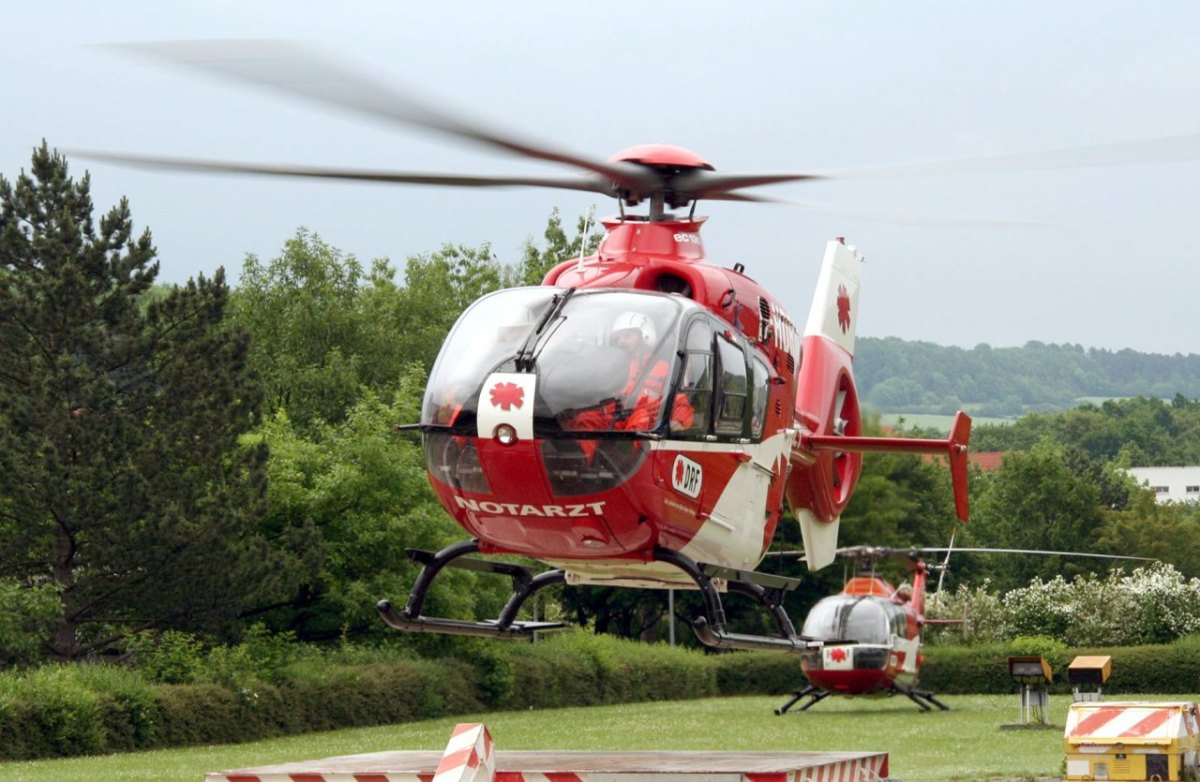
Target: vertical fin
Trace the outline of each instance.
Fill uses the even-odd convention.
[[[860,269],[864,259],[854,246],[846,245],[841,238],[828,242],[814,293],[813,301],[804,332],[805,336],[822,335],[837,344],[853,357],[858,315],[858,303],[860,280]]]

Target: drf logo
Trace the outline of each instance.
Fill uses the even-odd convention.
[[[703,471],[700,464],[682,455],[677,455],[674,462],[672,472],[672,485],[675,490],[682,494],[691,498],[695,498],[699,496],[702,487]]]

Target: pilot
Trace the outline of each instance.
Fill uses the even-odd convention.
[[[653,354],[657,334],[653,321],[643,313],[628,311],[618,316],[611,327],[611,342],[628,353],[630,361],[627,379],[620,395],[627,403],[632,399],[631,414],[617,427],[628,430],[647,430],[654,424],[670,381],[670,364],[662,358],[654,359]],[[669,426],[672,432],[682,431],[691,427],[694,421],[694,410],[684,395],[677,393],[673,401]]]
[[[913,586],[906,582],[899,585],[896,590],[896,597],[899,602],[908,602],[912,599],[913,593]]]

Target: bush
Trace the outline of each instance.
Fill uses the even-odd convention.
[[[929,595],[927,613],[930,619],[962,620],[961,624],[945,629],[933,628],[925,640],[931,645],[966,643],[996,643],[1015,636],[1048,636],[1073,645],[1128,645],[1168,643],[1183,636],[1200,632],[1200,579],[1186,579],[1169,564],[1158,563],[1126,573],[1118,569],[1103,577],[1088,575],[1069,581],[1060,576],[1046,582],[1035,578],[1028,586],[999,595],[992,593],[988,583],[972,588],[961,584],[954,593]]]
[[[778,695],[790,692],[806,683],[798,656],[773,652],[734,652],[714,656],[718,689],[721,695],[742,695],[761,694]]]
[[[14,745],[19,745],[31,756],[67,756],[99,753],[106,749],[105,730],[103,725],[101,699],[97,693],[82,686],[75,668],[71,666],[48,666],[27,673],[0,679],[0,704],[4,704],[3,713],[16,723],[7,729],[0,729],[0,738],[6,733],[13,733]],[[0,752],[6,751],[0,743]]]
[[[282,653],[271,676],[256,675],[252,681],[221,675],[217,681],[154,685],[143,672],[107,665],[50,666],[23,674],[0,674],[0,759],[19,759],[202,744],[229,743],[300,732],[386,724],[482,711],[500,704],[509,709],[548,708],[646,700],[699,698],[720,695],[782,695],[804,682],[796,655],[767,652],[712,653],[640,643],[575,630],[532,644],[465,643],[457,647],[459,657],[436,660],[403,659],[386,652]],[[1005,660],[1016,653],[1047,656],[1054,669],[1053,692],[1070,692],[1065,665],[1077,654],[1107,654],[1113,658],[1113,672],[1105,693],[1126,694],[1200,691],[1200,634],[1166,645],[1066,649],[1058,639],[1026,635],[1005,643],[964,647],[929,647],[920,685],[942,694],[1015,692]],[[185,639],[174,638],[162,648],[155,675],[188,670],[195,647]],[[338,659],[368,660],[347,665]]]

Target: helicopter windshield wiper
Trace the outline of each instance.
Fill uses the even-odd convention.
[[[566,303],[576,292],[576,288],[569,288],[563,293],[554,295],[546,309],[541,316],[518,350],[515,357],[515,368],[517,372],[530,373],[535,369],[539,343],[543,342],[543,337],[547,334],[549,325],[558,317]]]

